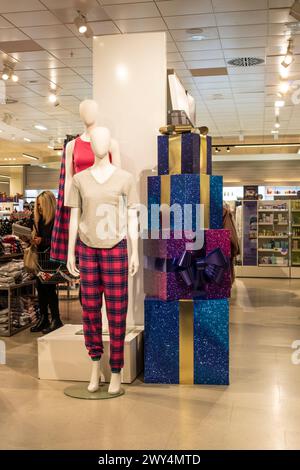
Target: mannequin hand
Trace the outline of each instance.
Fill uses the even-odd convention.
[[[138,255],[136,254],[132,254],[131,257],[129,265],[129,273],[132,278],[137,272],[139,268],[139,262]]]
[[[76,264],[75,256],[73,255],[69,255],[68,257],[67,264],[67,268],[70,274],[74,276],[74,277],[78,277],[80,274],[79,270],[77,269]]]

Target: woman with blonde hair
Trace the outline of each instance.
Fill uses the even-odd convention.
[[[37,197],[34,209],[34,227],[32,243],[37,247],[38,252],[44,252],[48,250],[50,254],[51,240],[56,208],[56,200],[54,194],[50,191],[44,191]],[[37,324],[31,328],[31,332],[38,332],[42,331],[45,334],[55,330],[63,325],[60,318],[59,310],[58,297],[55,284],[43,284],[38,277],[37,280],[37,287],[40,312],[40,318]],[[51,323],[49,322],[48,311],[48,307],[50,308],[51,316]]]

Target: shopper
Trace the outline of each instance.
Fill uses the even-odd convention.
[[[48,252],[50,260],[50,253],[51,239],[54,221],[56,206],[56,200],[54,194],[50,191],[44,191],[37,197],[34,209],[34,226],[32,243],[36,246],[39,254],[39,260],[48,256]],[[37,278],[37,287],[40,312],[40,319],[36,325],[31,328],[31,332],[39,332],[41,331],[46,334],[59,328],[63,325],[60,318],[59,309],[58,297],[55,284],[43,284],[39,278]],[[50,308],[51,316],[51,323],[49,322],[48,311],[48,307]]]
[[[235,271],[234,269],[235,259],[240,253],[239,243],[238,238],[237,232],[234,220],[230,208],[225,202],[223,205],[223,228],[229,230],[230,230],[231,253],[230,261],[231,281],[233,285],[235,278]]]

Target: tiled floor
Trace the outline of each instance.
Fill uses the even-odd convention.
[[[74,400],[62,394],[67,383],[37,380],[37,354],[35,337],[27,330],[7,340],[8,357],[6,366],[0,365],[0,449],[240,449],[300,449],[300,365],[292,365],[292,342],[300,339],[300,281],[249,279],[237,279],[231,303],[231,385],[227,387],[144,385],[141,379],[126,388],[126,394],[118,399],[99,401]],[[70,322],[75,323],[80,317],[78,306],[75,302],[70,309]]]

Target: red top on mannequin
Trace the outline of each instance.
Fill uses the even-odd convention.
[[[89,141],[85,141],[80,137],[76,137],[75,141],[73,153],[73,159],[74,175],[90,167],[94,164],[94,160],[95,158],[91,147],[91,143]],[[111,153],[109,154],[110,163],[112,161]]]

